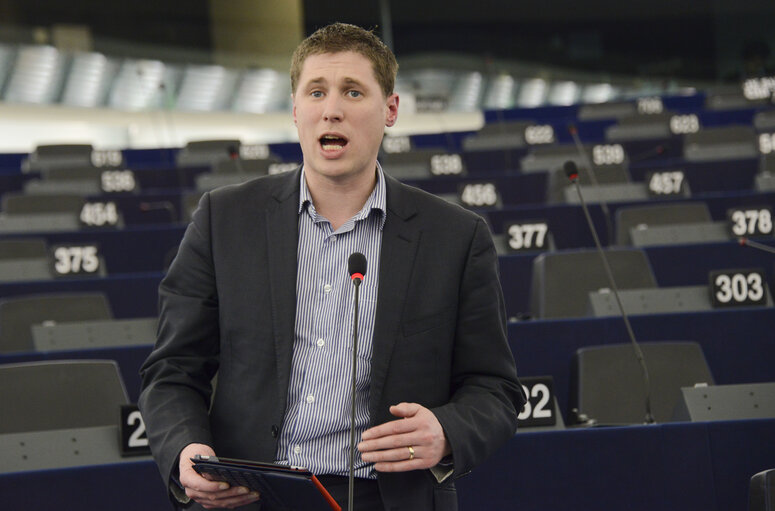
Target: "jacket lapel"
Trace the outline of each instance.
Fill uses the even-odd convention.
[[[420,233],[410,220],[416,213],[415,205],[398,181],[386,175],[386,199],[388,212],[382,235],[382,245],[380,258],[379,285],[375,323],[374,328],[369,411],[373,425],[388,411],[378,409],[396,338],[400,331],[404,301],[403,297],[407,294],[419,243]]]
[[[266,208],[266,238],[271,299],[271,314],[275,336],[276,364],[278,379],[279,402],[285,408],[291,368],[296,302],[296,284],[297,262],[299,191],[300,170],[289,174],[276,189]]]

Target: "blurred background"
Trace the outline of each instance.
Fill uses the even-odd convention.
[[[330,2],[303,0],[208,0],[136,2],[0,0],[0,151],[29,152],[39,143],[61,143],[87,139],[100,148],[178,147],[195,138],[237,137],[246,142],[278,142],[296,139],[288,118],[290,93],[287,76],[290,56],[297,43],[317,28],[333,21],[349,22],[373,29],[392,47],[400,63],[398,90],[402,99],[402,116],[393,132],[405,134],[481,128],[481,110],[606,102],[643,96],[717,90],[749,76],[761,76],[774,71],[775,3],[768,0],[718,0],[703,2],[680,0],[506,2],[491,0],[474,2],[385,0]],[[202,119],[200,112],[219,113]]]
[[[0,453],[0,494],[8,509],[63,509],[168,510],[166,490],[149,453],[141,416],[133,405],[140,391],[139,369],[156,340],[158,289],[202,194],[219,187],[296,169],[303,160],[291,116],[289,60],[296,45],[315,29],[337,20],[371,28],[394,50],[399,62],[400,116],[383,141],[379,157],[385,173],[482,215],[493,233],[508,319],[508,339],[530,402],[520,414],[518,432],[500,452],[458,483],[461,509],[760,511],[775,509],[775,299],[775,0],[481,1],[141,0],[0,0]],[[633,328],[625,328],[595,241],[599,237]],[[632,348],[630,333],[642,343],[650,384],[646,385]],[[644,426],[648,387],[657,424]],[[579,181],[571,185],[565,171],[576,169]]]

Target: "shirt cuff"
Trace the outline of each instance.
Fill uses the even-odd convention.
[[[191,498],[186,494],[184,489],[180,483],[177,477],[173,475],[170,482],[169,487],[170,492],[175,499],[181,504],[188,504],[191,502]]]
[[[451,476],[454,471],[454,464],[452,460],[452,456],[451,455],[442,459],[438,464],[434,466],[429,468],[433,476],[434,476],[438,483],[442,483]]]

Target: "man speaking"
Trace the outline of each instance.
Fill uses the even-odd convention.
[[[487,458],[512,435],[524,400],[507,340],[503,297],[498,278],[497,257],[488,228],[479,216],[385,176],[376,159],[386,127],[396,123],[400,98],[393,90],[398,65],[392,53],[372,32],[340,23],[321,28],[300,44],[292,59],[293,116],[303,153],[303,166],[295,172],[266,177],[205,193],[184,236],[177,255],[160,287],[160,319],[156,346],[141,370],[143,386],[140,402],[153,453],[175,502],[207,508],[260,508],[260,495],[199,476],[191,467],[194,454],[267,461],[305,467],[318,476],[340,504],[346,503],[349,468],[353,293],[347,269],[349,254],[361,252],[369,266],[361,287],[355,389],[355,508],[367,510],[453,510],[458,506],[453,481]]]

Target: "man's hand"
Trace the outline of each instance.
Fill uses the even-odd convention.
[[[249,504],[259,499],[259,494],[244,487],[231,487],[225,482],[211,480],[209,476],[203,477],[193,469],[193,463],[190,459],[197,454],[211,456],[215,456],[213,449],[205,444],[190,444],[181,451],[179,463],[180,482],[185,491],[186,495],[207,509],[220,508],[233,508]]]
[[[451,453],[451,447],[437,418],[430,410],[416,403],[402,403],[390,407],[390,414],[405,419],[391,421],[369,429],[362,434],[362,441],[357,445],[365,462],[375,462],[375,470],[385,472],[397,472],[431,468],[438,464],[441,459]]]

